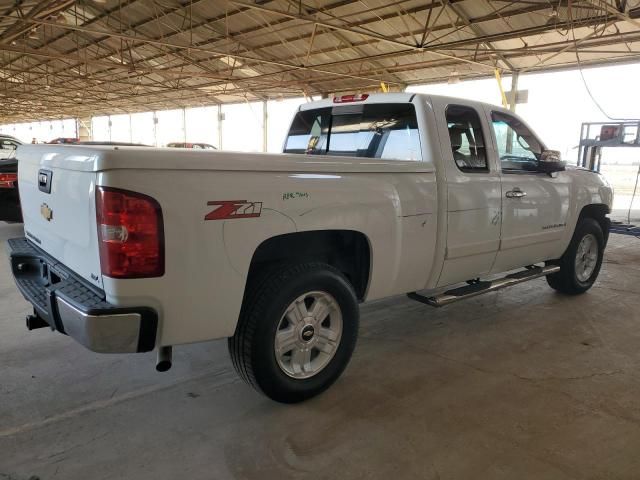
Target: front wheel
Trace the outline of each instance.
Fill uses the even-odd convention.
[[[228,345],[235,369],[246,382],[275,401],[290,403],[302,401],[318,394],[330,386],[340,375],[348,363],[356,343],[359,315],[356,295],[350,283],[339,271],[328,265],[316,262],[298,265],[278,267],[263,275],[261,280],[249,287],[235,335],[229,339]]]
[[[574,295],[584,293],[593,285],[597,278],[602,264],[604,249],[604,238],[601,226],[597,221],[591,218],[583,218],[577,226],[569,246],[564,254],[558,261],[552,262],[560,266],[560,271],[546,277],[549,285],[556,290],[566,294]]]

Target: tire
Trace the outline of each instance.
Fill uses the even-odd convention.
[[[592,218],[582,218],[578,224],[568,248],[560,259],[549,263],[560,266],[560,272],[546,276],[549,286],[562,293],[570,295],[582,294],[591,288],[598,276],[602,263],[605,244],[603,232],[598,222]]]
[[[340,271],[321,262],[277,267],[266,272],[259,279],[248,286],[235,335],[228,340],[229,351],[236,371],[248,384],[275,401],[285,403],[294,403],[306,400],[326,390],[341,374],[348,364],[356,343],[359,319],[358,303],[353,287]]]

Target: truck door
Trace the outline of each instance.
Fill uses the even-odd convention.
[[[501,272],[546,260],[558,258],[562,253],[562,239],[565,232],[570,198],[570,177],[561,173],[550,175],[546,173],[538,172],[538,160],[545,147],[527,125],[517,117],[500,110],[488,109],[487,113],[492,125],[491,137],[495,147],[490,154],[496,156],[501,168],[502,190],[502,227],[500,248],[492,272]]]
[[[446,99],[434,100],[434,109],[438,125],[438,132],[443,157],[441,162],[446,176],[447,201],[446,250],[442,271],[437,286],[447,285],[475,278],[487,273],[491,270],[499,247],[501,196],[500,174],[496,164],[491,164],[486,147],[490,133],[485,122],[481,121],[485,114],[483,110],[476,108],[472,102],[467,103],[457,100],[453,103],[447,103]]]

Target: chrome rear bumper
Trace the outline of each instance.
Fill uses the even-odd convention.
[[[102,353],[129,353],[150,351],[155,347],[157,324],[157,313],[148,307],[118,307],[106,302],[104,293],[92,286],[86,284],[75,275],[25,238],[8,240],[8,244],[12,270],[16,284],[23,295],[34,307],[34,315],[43,322],[30,322],[41,327],[45,323],[55,330],[68,335],[90,350]]]

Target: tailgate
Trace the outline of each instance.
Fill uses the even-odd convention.
[[[19,147],[17,156],[19,160],[18,179],[24,222],[25,234],[28,239],[68,268],[94,285],[102,286],[96,223],[95,202],[95,190],[96,172],[86,170],[86,158],[82,155],[69,155],[69,150],[63,151],[57,147],[47,147],[43,145]],[[73,159],[77,156],[77,164]]]

